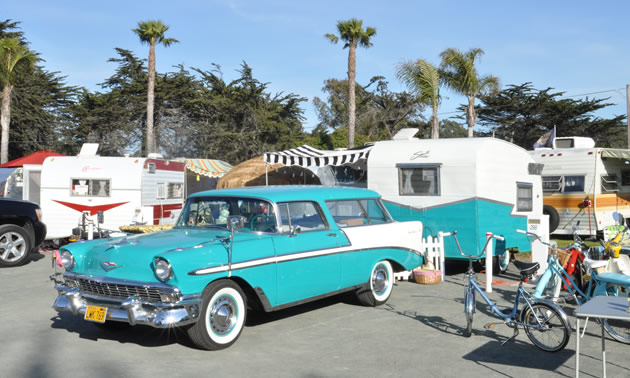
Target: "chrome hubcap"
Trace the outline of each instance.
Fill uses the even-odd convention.
[[[379,265],[375,270],[372,279],[372,287],[374,292],[379,295],[385,292],[387,288],[388,281],[388,277],[386,269],[382,266]]]
[[[20,234],[12,232],[8,232],[0,236],[0,258],[5,261],[10,262],[16,261],[22,257],[26,252],[26,245],[25,241]]]
[[[222,336],[231,332],[235,325],[237,320],[237,306],[233,298],[229,296],[221,296],[213,304],[210,315],[210,322],[213,332]]]

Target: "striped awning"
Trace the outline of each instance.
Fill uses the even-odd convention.
[[[282,164],[288,166],[315,167],[349,165],[357,162],[362,159],[367,159],[371,150],[372,146],[367,146],[346,150],[337,151],[321,150],[316,149],[307,145],[288,150],[276,152],[268,152],[264,154],[264,159],[266,163],[273,164]]]
[[[232,167],[231,165],[225,162],[220,160],[204,159],[185,159],[186,169],[203,176],[212,177],[221,177],[229,171]]]

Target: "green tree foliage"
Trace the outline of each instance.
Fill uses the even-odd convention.
[[[442,76],[446,85],[457,93],[463,95],[467,98],[468,104],[465,108],[466,113],[466,122],[468,126],[468,137],[473,137],[473,129],[477,121],[477,115],[475,109],[475,98],[481,94],[490,95],[498,92],[500,85],[499,78],[492,76],[482,76],[478,74],[475,64],[481,57],[484,53],[482,49],[478,48],[474,48],[465,52],[452,48],[448,48],[440,54],[442,61],[440,67]]]
[[[260,155],[265,152],[296,147],[296,142],[303,138],[302,122],[304,118],[299,104],[307,100],[297,95],[279,93],[272,95],[267,90],[267,84],[255,79],[251,68],[244,62],[239,70],[240,78],[227,83],[223,80],[219,65],[215,65],[215,69],[210,71],[195,70],[200,76],[200,88],[194,101],[188,105],[194,126],[194,145],[197,152],[203,156],[217,157],[235,164]]]
[[[16,159],[41,149],[51,149],[63,153],[65,145],[61,139],[65,129],[71,128],[71,113],[69,107],[76,101],[77,88],[65,84],[65,78],[58,73],[45,71],[40,65],[36,64],[29,69],[15,72],[19,74],[11,92],[8,160]],[[19,28],[19,22],[6,20],[0,22],[0,38],[8,38],[19,39],[22,46],[28,46],[28,42],[24,38],[23,32]]]
[[[479,95],[482,105],[477,106],[479,124],[486,127],[489,132],[494,132],[496,136],[512,142],[526,149],[531,150],[535,142],[541,135],[556,127],[556,136],[584,136],[593,138],[597,146],[622,148],[626,148],[626,128],[624,124],[625,116],[617,116],[611,119],[604,119],[593,116],[593,112],[611,105],[604,99],[592,99],[578,100],[562,98],[564,92],[553,92],[552,88],[541,90],[535,90],[529,82],[519,85],[510,85],[495,96]]]
[[[2,88],[0,112],[1,137],[0,148],[0,163],[6,163],[8,160],[11,100],[12,91],[16,84],[23,77],[31,72],[34,64],[38,60],[37,55],[29,50],[20,39],[14,38],[0,38],[0,87]]]
[[[157,148],[154,136],[154,96],[156,76],[155,61],[155,47],[157,43],[167,47],[174,43],[180,42],[173,38],[166,38],[165,34],[169,27],[159,20],[151,20],[144,22],[138,22],[138,28],[131,30],[140,37],[141,42],[149,44],[148,75],[146,114],[147,119],[146,126],[146,143],[145,145],[147,153],[156,152]]]
[[[344,48],[348,48],[348,84],[348,118],[348,145],[350,148],[354,147],[355,137],[355,119],[356,115],[355,102],[356,64],[356,47],[361,47],[368,48],[372,46],[371,38],[376,35],[376,29],[372,27],[367,27],[363,29],[363,21],[353,18],[345,21],[338,21],[337,28],[339,35],[331,34],[326,34],[325,37],[331,42],[336,44],[341,39],[344,43]]]
[[[419,59],[416,62],[408,61],[400,63],[397,67],[396,74],[399,80],[406,84],[409,89],[417,96],[418,101],[431,107],[432,111],[431,126],[431,138],[435,139],[439,138],[440,127],[438,117],[438,108],[441,101],[440,88],[442,81],[438,68],[425,60]]]
[[[377,76],[372,78],[369,84],[364,87],[357,85],[356,96],[356,145],[360,146],[366,142],[392,138],[400,128],[417,127],[422,118],[421,113],[423,105],[416,102],[416,97],[406,92],[393,92],[388,89],[388,84],[383,77]],[[320,143],[328,149],[335,148],[348,147],[347,142],[340,142],[336,136],[342,133],[347,136],[348,132],[344,118],[347,113],[347,80],[328,79],[322,89],[327,95],[326,102],[315,96],[313,103],[317,111],[319,122],[312,135],[320,138]],[[335,130],[330,136],[335,136],[334,140],[325,137],[327,128]]]

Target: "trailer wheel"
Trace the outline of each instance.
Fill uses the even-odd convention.
[[[555,231],[558,227],[559,225],[559,214],[555,208],[549,205],[544,205],[543,208],[543,214],[548,215],[549,217],[549,232],[551,233]]]

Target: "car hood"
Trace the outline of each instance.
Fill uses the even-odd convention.
[[[73,253],[77,262],[77,267],[73,269],[73,273],[138,281],[158,282],[153,273],[152,263],[156,256],[162,256],[169,260],[178,255],[190,253],[208,253],[217,246],[225,250],[224,240],[230,236],[230,232],[226,230],[200,229],[172,229],[153,233],[130,236],[103,242],[74,243],[64,248]]]

